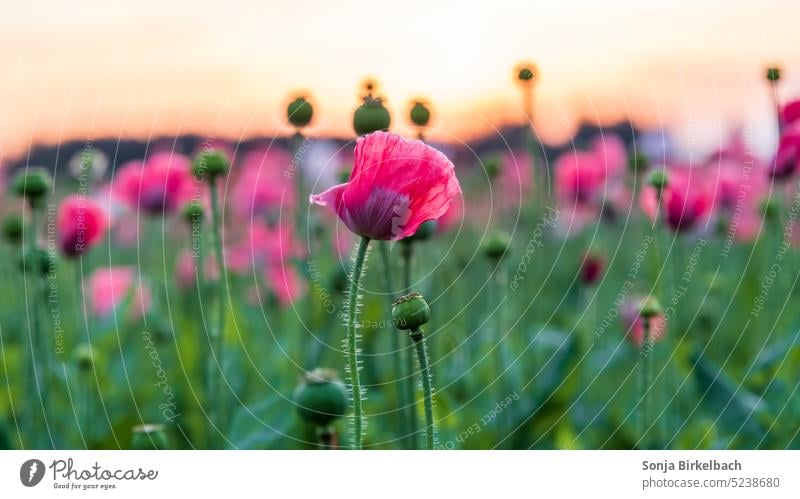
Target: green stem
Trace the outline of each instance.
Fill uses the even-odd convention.
[[[649,434],[648,429],[650,425],[650,403],[651,365],[652,367],[651,357],[653,350],[650,335],[650,328],[651,326],[649,318],[643,318],[643,339],[641,355],[642,355],[641,384],[640,411],[639,411],[641,423],[641,444],[646,449],[650,449]]]
[[[401,350],[401,335],[397,334],[390,334],[391,338],[391,344],[394,373],[394,382],[396,390],[397,401],[400,408],[397,413],[397,419],[398,427],[401,437],[401,442],[406,449],[410,448],[408,444],[408,427],[404,413],[405,409],[410,402],[406,397],[406,393],[402,382],[400,381],[403,377],[403,354]],[[379,245],[382,261],[384,267],[385,287],[389,297],[389,301],[393,303],[394,297],[394,285],[392,276],[388,243],[382,241]]]
[[[350,278],[350,285],[348,297],[347,324],[347,352],[348,368],[350,375],[353,410],[353,440],[351,445],[353,449],[363,449],[363,420],[362,397],[359,376],[357,321],[358,300],[360,281],[370,241],[368,237],[361,236]]]
[[[216,327],[212,331],[211,343],[212,357],[216,356],[219,369],[214,371],[212,376],[214,380],[212,392],[216,395],[215,400],[209,402],[212,413],[216,418],[211,419],[217,426],[219,448],[224,447],[224,432],[226,428],[226,409],[225,396],[222,384],[224,361],[224,331],[226,310],[224,288],[224,260],[221,237],[221,217],[218,190],[216,179],[212,177],[210,184],[212,219],[212,237],[219,275],[216,284],[216,294],[218,310]]]
[[[427,351],[423,335],[421,330],[418,329],[411,332],[411,337],[415,344],[421,373],[424,400],[425,420],[426,421],[425,432],[426,450],[433,450],[435,444],[436,434],[436,429],[433,418],[432,385],[432,378]]]
[[[405,370],[403,377],[403,388],[405,395],[405,408],[406,414],[405,419],[408,426],[407,430],[406,447],[410,449],[417,449],[418,441],[418,429],[417,418],[415,408],[415,390],[414,375],[415,369],[412,349],[413,346],[411,341],[406,347],[402,348],[405,365]],[[401,242],[403,262],[403,294],[410,292],[411,284],[411,274],[413,255],[413,242]]]

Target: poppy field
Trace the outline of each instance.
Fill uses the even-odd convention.
[[[737,129],[709,154],[687,158],[660,146],[662,135],[627,125],[591,128],[557,148],[541,140],[531,119],[539,68],[526,62],[513,69],[525,122],[486,140],[457,143],[432,132],[436,102],[410,101],[404,116],[391,113],[376,82],[366,82],[347,124],[352,136],[331,139],[307,131],[319,117],[313,93],[293,94],[275,114],[285,123],[286,134],[237,140],[200,135],[155,139],[134,157],[110,143],[87,142],[62,150],[50,164],[21,159],[3,168],[0,304],[0,449],[783,449],[800,447],[800,319],[795,308],[800,273],[799,226],[800,101],[778,99],[782,68],[761,69],[764,93],[772,97],[776,145],[768,156],[755,153],[747,129]]]

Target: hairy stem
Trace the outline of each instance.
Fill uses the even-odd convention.
[[[403,387],[406,402],[404,406],[406,413],[405,418],[407,425],[406,447],[410,449],[417,449],[418,441],[418,431],[417,416],[415,410],[415,389],[414,374],[415,370],[413,354],[412,350],[413,346],[413,342],[409,342],[407,346],[401,348],[405,364],[405,371],[402,376],[403,380]],[[411,272],[413,256],[413,242],[401,242],[403,262],[403,294],[410,292],[411,284]]]
[[[214,370],[210,377],[213,378],[211,393],[215,396],[215,400],[209,401],[212,421],[217,427],[219,448],[224,447],[224,432],[226,428],[226,405],[222,381],[224,362],[224,330],[226,309],[224,287],[224,260],[221,236],[221,217],[218,190],[216,179],[211,179],[210,185],[212,220],[212,230],[211,234],[219,273],[216,284],[216,296],[218,309],[216,326],[212,329],[211,344],[211,357],[216,358],[219,369]]]
[[[428,356],[423,334],[421,330],[415,330],[411,332],[411,337],[415,344],[419,363],[422,380],[424,406],[425,414],[425,441],[427,450],[433,450],[436,437],[436,429],[433,418],[432,385],[432,378]]]
[[[369,237],[362,237],[359,243],[350,278],[350,285],[348,297],[347,318],[347,354],[348,368],[350,375],[353,412],[353,440],[351,445],[353,449],[361,449],[363,445],[363,420],[362,397],[359,376],[358,347],[357,324],[358,300],[360,281],[370,241]]]

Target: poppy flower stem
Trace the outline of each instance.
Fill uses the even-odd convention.
[[[359,375],[357,319],[360,281],[370,242],[370,238],[362,236],[359,243],[351,272],[347,311],[347,331],[346,348],[351,387],[351,391],[353,410],[353,440],[351,445],[352,449],[361,449],[363,445],[363,421],[362,396]]]
[[[223,448],[225,439],[224,432],[226,428],[226,406],[224,392],[222,384],[224,361],[224,337],[225,315],[226,309],[224,291],[224,260],[221,237],[221,218],[218,189],[216,178],[209,183],[211,198],[212,224],[212,238],[219,274],[216,284],[216,296],[218,309],[216,326],[212,329],[211,342],[211,359],[215,358],[218,368],[209,373],[213,382],[210,392],[214,400],[206,400],[210,407],[212,422],[216,427],[218,437],[219,448]]]
[[[642,348],[640,353],[642,362],[640,372],[641,380],[639,410],[640,427],[641,429],[640,444],[645,450],[650,448],[649,436],[650,418],[650,392],[653,345],[651,338],[651,322],[649,318],[643,316],[643,339]]]
[[[436,437],[436,429],[433,417],[433,407],[432,396],[433,392],[432,385],[432,377],[426,345],[422,331],[419,329],[411,331],[411,338],[416,347],[422,381],[424,407],[425,415],[425,448],[433,451]]]
[[[405,394],[405,402],[406,420],[408,425],[407,432],[407,444],[408,448],[413,449],[417,448],[418,442],[418,428],[417,417],[415,409],[415,388],[414,375],[415,369],[412,349],[413,345],[409,344],[408,346],[402,349],[405,362],[405,371],[403,377],[403,387]],[[411,279],[414,243],[409,241],[401,243],[403,262],[403,289],[402,294],[408,293],[411,288]]]
[[[391,348],[393,352],[393,365],[396,378],[396,390],[397,402],[399,407],[397,421],[402,443],[405,449],[409,449],[408,442],[408,426],[406,423],[405,411],[410,402],[406,397],[405,387],[403,385],[404,372],[403,371],[403,354],[401,350],[401,335],[391,334]],[[390,304],[394,302],[394,284],[392,276],[388,242],[382,241],[379,245],[381,255],[382,263],[384,267],[385,285],[390,300]]]

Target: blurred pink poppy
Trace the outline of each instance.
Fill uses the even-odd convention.
[[[304,255],[303,248],[295,239],[293,230],[287,222],[277,227],[269,227],[265,224],[257,222],[249,225],[248,229],[238,243],[228,248],[225,253],[227,267],[234,272],[246,274],[258,269],[263,269]]]
[[[148,288],[136,286],[137,276],[134,267],[120,266],[97,269],[91,276],[88,284],[91,301],[91,310],[97,317],[110,317],[123,302],[130,300],[131,305],[130,310],[131,318],[139,318],[150,308],[151,298]]]
[[[640,314],[642,303],[644,299],[640,297],[629,297],[620,307],[620,321],[625,335],[636,347],[641,348],[644,346],[644,320]],[[661,341],[666,333],[667,322],[662,314],[651,319],[650,335],[650,339],[653,343]]]
[[[310,197],[311,203],[327,207],[336,213],[346,226],[355,234],[377,240],[398,240],[413,234],[424,221],[437,219],[447,211],[453,198],[460,194],[461,190],[454,171],[454,166],[442,153],[420,141],[405,139],[395,134],[383,132],[374,132],[358,139],[355,151],[355,163],[349,182],[335,186],[322,193]]]
[[[107,219],[100,205],[94,200],[78,195],[70,195],[62,200],[57,213],[56,227],[58,236],[58,243],[61,250],[67,257],[75,257],[84,253],[101,240],[107,228]]]
[[[658,201],[657,191],[651,185],[644,189],[640,201],[642,208],[650,218],[654,218],[659,208],[663,214],[663,220],[674,232],[687,232],[701,225],[707,225],[712,214],[714,195],[713,190],[708,184],[709,180],[707,170],[701,168],[675,167],[668,169],[669,181],[667,187],[663,189],[661,202]]]
[[[800,100],[796,100],[788,103],[783,106],[780,111],[780,118],[781,122],[784,126],[791,125],[800,120]]]
[[[141,209],[148,214],[169,214],[174,212],[187,201],[202,192],[202,184],[194,181],[190,171],[190,162],[185,156],[171,152],[160,152],[150,156],[145,162],[137,161],[128,162],[121,166],[114,181],[113,192],[133,210]]]
[[[267,266],[265,274],[265,279],[268,287],[277,299],[279,305],[284,307],[292,304],[304,294],[306,289],[304,281],[298,277],[297,273],[293,267],[285,262],[280,262]]]
[[[275,146],[267,148],[261,148],[251,151],[244,155],[241,164],[241,170],[231,192],[231,208],[235,217],[248,221],[260,215],[274,215],[273,218],[290,216],[285,212],[294,208],[296,201],[296,194],[294,185],[291,177],[285,174],[290,171],[292,157],[286,150]]]
[[[800,162],[800,131],[797,132],[787,131],[780,139],[777,150],[768,175],[777,180],[784,180],[793,175],[798,169],[798,165]]]

